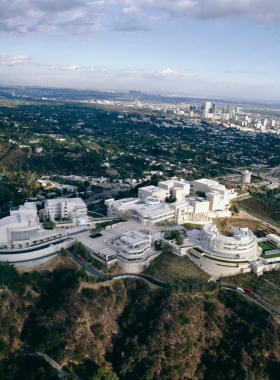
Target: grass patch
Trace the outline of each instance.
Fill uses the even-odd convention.
[[[93,234],[89,236],[93,239],[103,236],[101,233],[98,233],[94,235]]]
[[[101,218],[105,216],[103,215],[95,212],[89,211],[88,210],[88,214],[87,212],[88,216],[89,216],[97,218]]]
[[[267,252],[268,251],[277,249],[277,247],[271,245],[265,242],[259,242],[258,245],[260,247],[263,249],[263,253]]]
[[[96,226],[98,226],[102,228],[104,228],[108,226],[116,224],[122,222],[122,220],[120,219],[114,219],[116,220],[102,222],[100,223],[96,223]]]
[[[187,223],[182,224],[183,227],[187,229],[201,229],[203,225],[203,224]]]
[[[269,255],[269,254],[262,253],[260,257],[264,258],[265,259],[275,258],[280,257],[280,253],[273,254]]]
[[[197,247],[193,248],[193,249],[200,253],[204,253],[204,251]]]
[[[213,225],[214,223],[218,229],[222,229],[222,222],[220,218],[212,218]]]
[[[274,306],[280,309],[280,276],[278,271],[274,271],[270,272],[267,272],[260,276],[253,273],[240,274],[235,276],[221,278],[221,283],[232,284],[244,288],[248,288],[252,290],[265,301]]]
[[[194,257],[195,257],[195,258],[200,260],[200,257],[197,256],[192,253],[189,254]]]
[[[179,257],[173,254],[169,253],[163,253],[151,262],[150,266],[146,269],[144,273],[162,281],[166,282],[177,283],[183,280],[191,284],[196,284],[208,281],[211,276],[195,265],[191,261],[187,256]]]

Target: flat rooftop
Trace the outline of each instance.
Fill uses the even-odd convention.
[[[147,237],[146,237],[140,233],[135,231],[133,231],[133,232],[125,234],[121,237],[122,240],[131,245],[138,244],[142,243],[142,242],[147,240]]]

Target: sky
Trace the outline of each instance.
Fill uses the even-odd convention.
[[[280,0],[0,0],[0,85],[14,85],[60,87],[110,91],[122,91],[137,90],[154,93],[280,101]]]

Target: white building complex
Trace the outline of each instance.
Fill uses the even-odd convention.
[[[0,220],[0,245],[14,244],[17,242],[19,242],[38,238],[38,231],[41,227],[37,213],[37,208],[35,202],[28,202],[21,206],[10,209],[10,216],[4,218]]]
[[[193,229],[195,230],[188,231],[186,241],[185,239],[185,251],[193,262],[216,278],[223,276],[232,275],[249,272],[252,270],[253,263],[258,261],[259,257],[262,253],[262,249],[258,245],[256,236],[247,228],[235,228],[233,236],[225,236],[220,234],[216,226],[211,223],[207,223],[199,230]],[[183,253],[184,249],[182,248],[181,253]]]
[[[23,205],[18,207],[14,207],[10,209],[10,215],[0,220],[0,262],[5,262],[16,263],[19,265],[37,265],[49,259],[57,254],[62,247],[68,247],[72,245],[74,241],[69,232],[85,230],[84,226],[66,229],[62,229],[58,230],[56,227],[50,230],[45,230],[39,219],[35,202],[27,202]],[[76,212],[75,217],[85,214]],[[80,210],[84,209],[83,204]],[[56,210],[53,214],[57,215]]]
[[[115,237],[107,241],[107,243],[110,249],[114,250],[118,259],[118,264],[125,270],[130,271],[134,271],[138,272],[143,270],[144,266],[149,263],[149,258],[153,256],[153,260],[157,255],[155,252],[153,247],[155,241],[160,239],[160,233],[151,234],[147,231],[142,230],[126,231],[121,235]]]
[[[71,221],[75,225],[79,225],[79,219],[87,219],[87,207],[84,201],[80,198],[60,198],[56,199],[47,200],[44,205],[44,209],[40,210],[39,212],[41,220],[48,220],[52,221],[67,220]]]
[[[104,202],[108,207],[108,216],[115,217],[121,217],[127,219],[134,220],[138,222],[144,226],[148,226],[156,223],[174,219],[175,211],[171,208],[169,204],[164,203],[163,199],[151,197],[152,198],[146,198],[144,202],[138,198],[128,198],[115,201],[114,199],[109,199]]]
[[[134,219],[143,225],[147,226],[166,221],[173,221],[179,224],[190,222],[194,222],[205,223],[209,222],[211,217],[221,216],[232,216],[229,210],[230,200],[238,195],[232,190],[228,190],[217,182],[205,179],[191,182],[175,180],[171,180],[159,182],[157,186],[147,186],[138,189],[138,198],[130,198],[118,200],[110,199],[104,201],[108,208],[108,216],[115,217],[123,217],[129,219]],[[205,193],[205,198],[195,194],[198,192]],[[171,203],[166,202],[166,198],[177,200]],[[190,195],[191,188],[194,195]]]
[[[230,200],[235,198],[238,194],[232,189],[228,189],[223,185],[219,184],[218,182],[207,179],[199,179],[201,180],[196,180],[191,183],[193,191],[195,192],[199,191],[205,193],[207,198],[209,202],[209,209],[214,212],[221,211],[227,211],[230,206]],[[223,216],[229,216],[227,215],[220,215]]]

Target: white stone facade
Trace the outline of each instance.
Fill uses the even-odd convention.
[[[44,205],[44,209],[40,211],[40,217],[45,220],[55,221],[56,220],[66,219],[77,222],[79,218],[87,218],[87,207],[84,201],[80,198],[60,198],[56,199],[47,200]]]
[[[19,241],[23,241],[28,240],[32,238],[36,239],[38,235],[38,230],[41,228],[37,214],[37,208],[35,202],[26,202],[25,205],[10,209],[10,216],[4,218],[0,220],[0,245],[12,244]]]
[[[209,207],[211,211],[218,211],[228,209],[230,204],[230,200],[235,198],[238,194],[232,189],[228,189],[224,186],[215,181],[207,179],[199,179],[201,180],[196,180],[191,183],[193,190],[203,192],[207,195],[206,196],[210,203]]]

